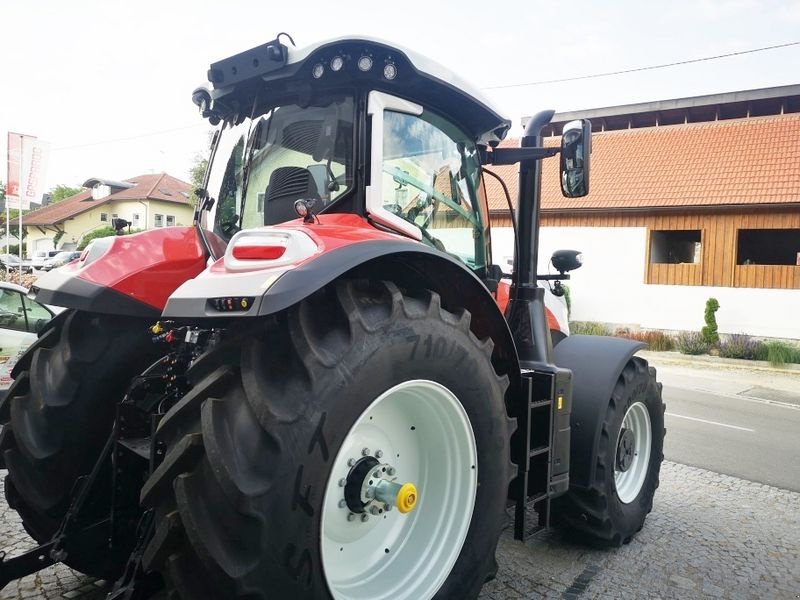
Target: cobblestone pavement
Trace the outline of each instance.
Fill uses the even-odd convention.
[[[665,461],[653,513],[648,518],[644,528],[630,544],[618,549],[600,550],[576,544],[557,531],[540,532],[525,544],[513,541],[510,524],[502,536],[498,554],[499,570],[497,579],[484,586],[480,600],[501,600],[547,598],[717,598],[800,599],[800,494]],[[52,599],[59,598],[92,600],[104,597],[105,585],[81,575],[60,564],[13,583],[0,593],[0,599]],[[16,516],[0,499],[0,548],[12,554],[31,545]]]

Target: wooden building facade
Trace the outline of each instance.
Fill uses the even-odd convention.
[[[645,267],[640,279],[643,284],[800,290],[800,85],[560,114],[547,129],[546,144],[556,144],[563,124],[575,118],[591,118],[594,129],[590,192],[586,198],[563,199],[558,185],[557,158],[544,161],[542,227],[647,228],[646,246],[629,250],[645,254]],[[499,184],[485,177],[493,229],[511,226],[504,196]],[[516,200],[517,177],[513,167],[497,168]],[[503,144],[517,145],[516,139]]]

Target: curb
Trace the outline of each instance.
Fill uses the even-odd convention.
[[[740,359],[733,359],[703,355],[687,355],[672,351],[648,351],[644,350],[637,353],[650,362],[660,362],[666,364],[686,365],[698,367],[706,366],[718,368],[758,371],[777,373],[792,376],[800,376],[800,364],[787,364],[781,367],[776,367],[765,361],[760,361]]]

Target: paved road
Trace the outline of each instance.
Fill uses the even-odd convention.
[[[616,598],[645,599],[654,598],[688,600],[705,598],[797,600],[800,590],[800,494],[665,461],[653,512],[642,530],[631,543],[618,549],[598,550],[572,542],[559,531],[541,532],[523,544],[512,540],[510,519],[498,549],[499,570],[497,579],[485,585],[479,600],[521,600],[561,598],[576,600]],[[19,581],[0,591],[1,600],[101,600],[108,588],[59,564]],[[22,551],[30,544],[15,514],[0,499],[0,545],[12,553]]]
[[[666,455],[654,508],[643,529],[630,544],[618,549],[598,550],[575,543],[559,531],[542,532],[523,544],[512,540],[510,519],[498,548],[499,576],[484,587],[479,600],[515,600],[543,598],[591,599],[620,598],[754,598],[800,599],[800,494],[798,490],[800,411],[790,405],[800,405],[800,374],[785,377],[769,373],[723,372],[666,365],[658,365],[668,404]],[[93,600],[103,598],[108,587],[58,564],[0,590],[0,600],[50,600],[58,598]],[[2,500],[2,475],[0,470],[0,549],[15,554],[30,547],[31,541],[23,531],[16,514]],[[713,470],[697,468],[672,461],[703,465]],[[733,477],[712,470],[739,475]]]
[[[750,480],[800,492],[800,373],[796,378],[762,373],[749,373],[708,370],[699,372],[695,369],[661,365],[658,376],[664,383],[663,395],[667,405],[665,451],[666,459]]]

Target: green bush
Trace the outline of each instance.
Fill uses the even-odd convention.
[[[107,237],[115,235],[115,230],[110,226],[99,228],[92,231],[83,236],[77,247],[77,250],[81,250],[85,249],[89,242],[95,239]],[[134,229],[129,232],[132,234],[142,231],[141,229]],[[128,235],[128,231],[123,229],[122,235]]]
[[[697,332],[680,332],[675,338],[675,346],[680,353],[691,355],[698,355],[707,353],[710,350],[711,344],[707,342],[701,334]]]
[[[761,360],[768,360],[774,366],[782,366],[788,363],[800,363],[800,348],[778,341],[763,342],[763,349],[761,353]]]
[[[706,325],[701,330],[701,334],[704,341],[710,346],[716,345],[719,341],[718,329],[715,314],[719,307],[718,301],[714,298],[709,298],[706,303],[704,317]]]
[[[593,335],[606,336],[611,335],[611,330],[604,324],[596,322],[588,322],[576,321],[571,323],[570,324],[570,333],[576,335]]]
[[[571,316],[571,292],[569,286],[563,285],[564,294],[564,298],[566,306],[568,313],[568,320]]]

